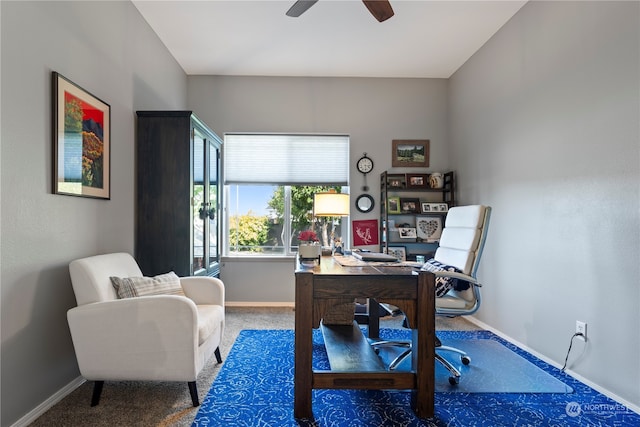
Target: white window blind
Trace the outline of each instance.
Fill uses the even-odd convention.
[[[242,134],[230,133],[225,135],[223,147],[224,159],[224,184],[257,184],[266,183],[280,185],[348,185],[349,169],[349,135],[266,134]]]

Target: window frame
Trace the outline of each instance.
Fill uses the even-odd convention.
[[[349,194],[349,179],[350,171],[349,164],[350,136],[342,134],[317,134],[229,133],[224,135],[222,171],[224,175],[223,184],[223,224],[222,257],[236,259],[254,259],[258,260],[290,258],[297,255],[297,241],[292,234],[291,197],[291,187],[296,186],[336,186],[341,188],[341,192]],[[305,158],[309,156],[308,147],[316,147],[316,155],[321,158],[316,162],[319,166],[324,164],[328,161],[336,163],[336,155],[331,151],[331,147],[336,146],[339,151],[338,159],[344,156],[344,163],[337,161],[337,174],[316,175],[313,181],[317,181],[319,176],[328,177],[327,181],[319,182],[305,182],[307,178],[297,175],[298,182],[277,182],[281,179],[270,181],[268,174],[258,178],[259,182],[245,182],[236,180],[228,180],[225,173],[229,161],[226,156],[225,150],[229,150],[228,137],[246,136],[258,138],[262,135],[268,135],[271,142],[274,136],[282,136],[286,138],[309,138],[309,146],[305,148]],[[283,218],[289,218],[283,225],[284,229],[283,250],[280,254],[242,253],[230,252],[233,247],[230,241],[231,235],[231,218],[235,215],[243,215],[237,212],[231,212],[231,186],[258,185],[284,186],[284,211]],[[350,239],[350,216],[340,218],[341,236],[345,249]],[[335,138],[338,142],[334,144],[328,143],[329,150],[317,143],[317,138],[321,140]],[[253,160],[262,158],[259,153],[252,153],[248,156]],[[287,156],[286,162],[292,162],[292,156]],[[257,152],[268,146],[262,147],[258,144]],[[236,168],[235,177],[239,176]]]

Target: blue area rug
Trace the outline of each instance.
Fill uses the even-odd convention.
[[[487,331],[462,332],[454,331],[443,331],[437,333],[445,345],[468,346],[472,359],[471,365],[462,369],[462,378],[457,388],[448,385],[448,371],[436,367],[435,417],[430,419],[417,419],[410,407],[410,392],[367,390],[313,390],[313,411],[315,419],[297,420],[293,418],[293,363],[294,333],[290,330],[245,330],[240,333],[229,355],[196,416],[193,426],[418,426],[550,426],[585,426],[640,425],[639,415]],[[314,369],[329,369],[320,331],[314,330]],[[407,338],[408,331],[383,329],[380,337],[387,339]],[[523,378],[522,369],[534,377],[516,388],[514,381],[501,379],[515,377]]]

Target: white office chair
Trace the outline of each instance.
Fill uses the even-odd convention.
[[[486,239],[491,212],[491,207],[480,205],[452,207],[448,212],[439,244],[433,259],[439,263],[455,268],[458,271],[448,271],[444,268],[428,268],[439,278],[448,278],[469,283],[469,288],[462,290],[458,284],[441,297],[436,298],[436,314],[450,317],[473,314],[479,309],[481,301],[480,287],[476,275]],[[444,346],[437,340],[435,357],[450,373],[449,382],[453,385],[458,384],[461,375],[459,371],[438,352],[444,351],[454,352],[460,355],[462,364],[468,365],[472,359],[463,351],[452,347]],[[411,353],[411,341],[379,341],[372,344],[376,348],[394,346],[406,347],[406,350],[393,360],[389,366],[390,371],[394,369]]]

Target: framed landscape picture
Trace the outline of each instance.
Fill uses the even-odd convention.
[[[429,167],[429,140],[392,140],[392,167]]]
[[[78,86],[58,73],[52,72],[53,100],[53,193],[59,194],[106,199],[110,199],[110,106],[98,98]]]

